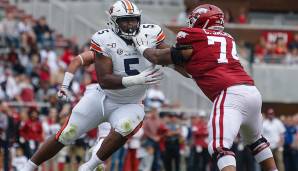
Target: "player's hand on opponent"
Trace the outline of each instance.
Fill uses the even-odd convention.
[[[63,85],[61,85],[61,86],[58,92],[57,91],[57,96],[60,100],[68,102],[69,100],[70,102],[70,92],[67,86]]]
[[[163,68],[149,68],[145,70],[139,74],[140,76],[144,78],[143,83],[144,84],[150,85],[153,84],[157,84],[163,79],[164,75],[162,69]]]
[[[140,74],[132,76],[123,77],[122,80],[122,85],[126,87],[137,85],[146,85],[157,84],[164,78],[163,73],[161,68],[153,68],[151,67],[141,72]]]
[[[142,34],[140,33],[136,35],[137,36],[132,37],[132,39],[135,45],[139,52],[143,55],[143,52],[148,48],[152,48],[156,46],[157,40],[154,38],[146,34]]]

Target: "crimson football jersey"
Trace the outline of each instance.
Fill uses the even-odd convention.
[[[232,36],[222,31],[208,30],[197,28],[183,28],[177,35],[177,44],[184,45],[192,45],[193,53],[191,58],[184,66],[186,70],[193,78],[204,93],[209,99],[213,101],[220,93],[223,90],[231,86],[239,84],[243,84],[254,85],[252,78],[246,73],[240,63],[237,55],[236,46],[235,42]]]

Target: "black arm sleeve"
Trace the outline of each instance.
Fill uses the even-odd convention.
[[[171,54],[171,58],[174,64],[179,65],[181,65],[188,61],[189,60],[187,60],[183,57],[182,50],[191,49],[192,49],[192,46],[190,45],[182,45],[176,44],[176,46],[175,47],[171,47],[171,51],[170,49]]]

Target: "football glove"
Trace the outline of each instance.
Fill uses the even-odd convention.
[[[68,102],[70,101],[70,92],[67,86],[62,85],[57,93],[57,96],[60,100]]]
[[[141,33],[137,34],[136,36],[132,37],[132,39],[136,47],[141,54],[142,56],[144,52],[147,48],[151,48],[156,46],[157,42],[157,40],[150,36],[146,34],[139,34]]]
[[[139,74],[134,76],[130,76],[124,77],[122,79],[122,85],[126,87],[137,85],[147,85],[156,84],[160,82],[163,78],[163,73],[161,69],[157,68],[151,68],[151,67],[143,71]]]

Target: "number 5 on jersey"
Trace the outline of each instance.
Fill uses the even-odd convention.
[[[136,75],[140,73],[139,71],[135,69],[131,69],[130,65],[135,64],[139,64],[139,59],[137,58],[127,58],[129,59],[124,59],[124,65],[125,73],[129,76],[131,76]]]
[[[228,63],[227,54],[228,53],[227,50],[227,42],[225,37],[211,36],[207,36],[208,41],[208,45],[214,45],[216,41],[217,42],[221,43],[220,44],[220,55],[218,59],[218,63]],[[233,59],[238,60],[239,60],[239,56],[238,58],[237,53],[235,41],[232,41],[232,51],[230,52]]]

